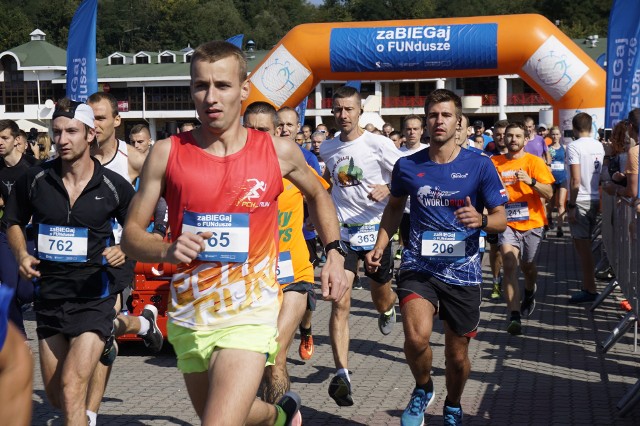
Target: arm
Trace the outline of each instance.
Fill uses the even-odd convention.
[[[551,199],[553,195],[553,189],[551,184],[546,184],[536,181],[535,185],[532,186],[534,180],[529,176],[527,172],[523,170],[519,170],[516,174],[517,179],[527,185],[531,187],[547,200]]]
[[[580,164],[570,164],[570,170],[569,193],[568,204],[575,205],[576,202],[581,180]]]
[[[330,196],[308,167],[299,148],[291,141],[278,138],[274,143],[283,177],[287,178],[299,188],[304,195],[308,206],[310,218],[324,244],[340,239],[339,227],[335,208]],[[344,271],[344,258],[335,250],[330,250],[327,254],[327,260],[321,274],[321,283],[323,298],[336,301],[341,299],[347,288],[347,283]]]
[[[390,238],[398,228],[402,219],[407,200],[407,196],[397,197],[391,195],[383,213],[380,224],[375,246],[371,251],[367,253],[365,257],[367,269],[374,273],[381,264],[380,260],[382,257],[385,247],[388,245]]]
[[[129,175],[133,182],[141,174],[145,159],[145,156],[137,150],[131,145],[127,145]]]
[[[7,230],[7,237],[9,245],[13,253],[19,267],[19,272],[22,277],[29,281],[35,277],[40,277],[40,272],[34,268],[41,262],[39,260],[29,254],[27,250],[27,246],[24,234],[21,227],[18,225],[11,225]]]

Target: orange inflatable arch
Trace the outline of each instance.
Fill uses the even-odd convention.
[[[562,129],[571,129],[571,119],[577,111],[589,112],[594,119],[594,128],[604,127],[605,85],[605,71],[552,23],[541,15],[528,14],[444,19],[308,24],[296,26],[275,46],[250,76],[251,92],[244,105],[257,101],[266,101],[278,107],[298,105],[321,80],[383,80],[454,77],[477,77],[507,74],[517,74],[540,93],[553,106],[555,123],[559,123]]]

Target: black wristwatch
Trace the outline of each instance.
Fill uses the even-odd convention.
[[[336,240],[334,241],[329,243],[325,245],[325,253],[327,253],[331,250],[335,249],[339,254],[346,258],[347,256],[347,246],[340,240]]]
[[[484,214],[482,216],[482,221],[480,229],[483,229],[487,227],[488,223],[488,216]]]
[[[536,185],[537,181],[535,178],[531,177],[531,183],[527,185],[531,186],[529,187],[534,187]]]

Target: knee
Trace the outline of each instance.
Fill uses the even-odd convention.
[[[409,351],[413,353],[421,353],[426,351],[430,349],[429,336],[423,336],[416,333],[410,333],[406,333],[405,341],[404,348],[405,346],[405,351]]]
[[[332,303],[332,309],[331,313],[333,317],[344,319],[348,317],[350,309],[350,297],[345,296],[339,301]]]
[[[516,256],[511,253],[509,253],[502,256],[503,267],[505,270],[514,271],[517,267],[517,260]]]
[[[465,367],[468,361],[467,353],[465,351],[451,350],[445,350],[446,368],[455,371],[460,370],[464,370]]]

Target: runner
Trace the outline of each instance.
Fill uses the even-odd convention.
[[[542,239],[543,228],[545,223],[545,211],[541,198],[548,200],[552,195],[552,184],[554,179],[549,169],[541,158],[524,151],[528,131],[524,123],[516,122],[508,124],[505,133],[506,143],[509,150],[508,154],[491,157],[508,192],[509,202],[506,207],[508,225],[505,231],[499,235],[499,243],[503,261],[504,275],[502,288],[510,315],[507,331],[513,335],[522,334],[521,315],[531,316],[535,308],[536,281],[537,277],[536,260]],[[525,293],[521,303],[517,272],[518,266],[523,271],[525,285]]]
[[[470,338],[476,336],[480,315],[482,273],[479,252],[480,229],[495,233],[503,231],[507,223],[503,205],[507,200],[501,183],[489,158],[460,147],[456,142],[462,107],[460,98],[449,90],[437,89],[430,94],[425,104],[428,131],[431,136],[431,144],[429,148],[398,160],[393,170],[390,199],[385,209],[374,249],[367,254],[367,269],[373,272],[383,265],[384,249],[401,220],[407,196],[412,197],[410,231],[397,280],[405,337],[405,356],[416,381],[416,386],[401,419],[402,426],[424,425],[424,414],[435,394],[431,376],[432,352],[429,342],[432,331],[434,315],[439,311],[445,332],[446,397],[443,411],[444,425],[462,425],[463,412],[459,402],[471,367],[467,352]],[[487,215],[482,214],[485,207],[489,210]]]
[[[300,423],[299,396],[289,391],[275,406],[255,399],[266,362],[272,365],[277,351],[277,322],[280,305],[276,276],[278,219],[277,198],[283,190],[281,177],[286,177],[304,193],[322,239],[328,242],[327,262],[322,273],[322,295],[329,300],[340,300],[345,293],[344,258],[337,249],[339,234],[331,199],[309,170],[298,146],[251,129],[244,129],[240,123],[241,102],[247,98],[249,91],[245,58],[241,50],[227,42],[215,41],[200,45],[193,53],[191,65],[191,93],[201,125],[195,130],[157,142],[147,159],[139,190],[135,197],[124,231],[122,244],[126,253],[143,262],[166,262],[180,264],[171,284],[171,307],[169,313],[168,334],[178,358],[178,367],[183,374],[192,403],[203,424],[212,425],[271,424]],[[161,242],[146,232],[149,216],[162,193],[167,200],[172,243]]]
[[[106,341],[111,335],[115,314],[113,310],[118,292],[114,271],[124,263],[125,258],[121,251],[115,248],[112,236],[111,218],[123,221],[134,191],[130,184],[117,174],[104,168],[90,156],[89,145],[95,136],[93,112],[89,106],[63,99],[58,102],[53,115],[52,124],[54,139],[60,155],[57,159],[29,169],[17,182],[6,211],[7,234],[22,275],[27,280],[35,279],[36,295],[35,307],[42,373],[48,399],[53,406],[62,409],[66,424],[84,424],[87,420],[87,388],[89,379],[97,364]],[[28,254],[23,229],[31,219],[37,232],[37,258]]]
[[[323,142],[320,148],[320,156],[326,163],[325,180],[331,179],[333,185],[331,193],[341,225],[341,239],[347,248],[348,255],[345,265],[349,286],[344,298],[333,303],[330,324],[330,335],[334,359],[337,371],[329,386],[329,394],[339,406],[353,406],[350,377],[348,369],[349,333],[348,321],[351,301],[351,286],[358,272],[357,264],[374,245],[380,220],[389,192],[388,186],[394,164],[401,154],[390,139],[370,133],[359,127],[359,118],[362,113],[360,93],[352,87],[344,86],[336,90],[333,97],[333,115],[342,133],[333,139]],[[391,332],[396,316],[395,307],[396,295],[391,288],[393,263],[390,243],[385,250],[382,267],[374,273],[364,272],[372,280],[371,295],[376,309],[379,313],[378,325],[381,332],[386,335]]]

